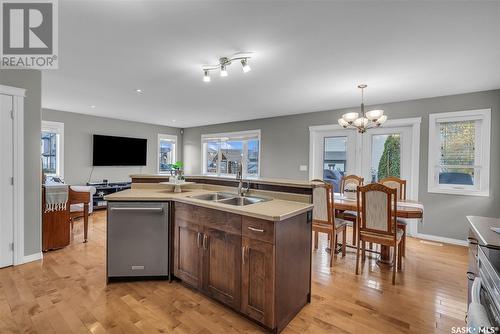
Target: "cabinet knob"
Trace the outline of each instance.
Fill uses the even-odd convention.
[[[466,273],[467,277],[467,279],[473,281],[475,279],[475,275],[474,273],[469,271],[469,272]]]

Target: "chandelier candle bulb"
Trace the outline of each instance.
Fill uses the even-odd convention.
[[[227,77],[228,75],[228,71],[227,73],[226,67],[225,65],[221,65],[221,69],[220,74],[221,77]]]

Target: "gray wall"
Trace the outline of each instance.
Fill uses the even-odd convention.
[[[41,185],[40,162],[40,136],[41,114],[41,72],[33,70],[4,69],[0,71],[0,84],[4,85],[17,87],[26,89],[26,97],[24,101],[24,193],[24,206],[25,210],[24,217],[24,255],[26,256],[40,252],[41,248]]]
[[[500,167],[500,151],[496,145],[500,144],[500,134],[496,129],[500,128],[500,90],[480,92],[408,101],[371,106],[383,108],[390,119],[414,117],[422,117],[420,147],[420,165],[419,198],[425,205],[425,224],[419,228],[419,232],[434,235],[465,240],[467,231],[465,215],[479,215],[500,217],[500,177],[496,174]],[[433,113],[475,109],[492,108],[492,119],[490,197],[481,197],[432,194],[427,192],[428,120],[428,114]],[[186,174],[201,174],[201,134],[246,130],[261,129],[261,176],[297,179],[308,179],[308,172],[299,172],[299,165],[309,165],[309,126],[329,124],[336,124],[337,119],[344,113],[355,108],[327,111],[222,124],[184,129],[184,158]]]
[[[64,123],[64,180],[70,184],[84,184],[89,181],[92,168],[92,134],[112,135],[144,138],[148,140],[147,166],[141,167],[95,167],[92,173],[91,181],[100,181],[104,179],[111,181],[129,181],[129,174],[146,173],[157,173],[157,146],[158,134],[178,135],[177,157],[180,161],[182,154],[182,139],[179,129],[170,127],[114,119],[61,111],[42,109],[42,119],[48,121],[55,121]]]

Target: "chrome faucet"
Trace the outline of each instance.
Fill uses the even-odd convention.
[[[237,168],[236,179],[237,180],[239,181],[238,186],[238,195],[241,196],[245,196],[245,195],[249,190],[249,184],[247,181],[247,187],[243,187],[242,172],[242,166],[241,162],[238,162]]]

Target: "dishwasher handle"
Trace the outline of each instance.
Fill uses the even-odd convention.
[[[161,213],[163,212],[163,208],[161,207],[111,207],[111,210],[114,211],[126,211],[145,212],[156,212]]]

